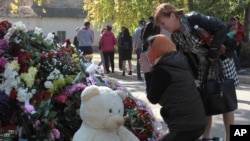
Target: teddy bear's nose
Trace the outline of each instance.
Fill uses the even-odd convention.
[[[124,120],[122,119],[118,119],[117,121],[117,125],[120,126],[122,126],[124,124]]]

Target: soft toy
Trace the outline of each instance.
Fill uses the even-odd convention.
[[[124,115],[124,107],[123,100],[126,96],[125,92],[118,90],[113,90],[105,86],[101,86],[91,85],[84,89],[81,95],[80,116],[82,120],[82,124],[76,132],[73,137],[73,141],[140,141],[132,132],[130,132],[127,128],[123,126],[124,122],[123,113]]]

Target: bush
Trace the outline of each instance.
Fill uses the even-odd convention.
[[[241,51],[240,56],[240,63],[241,67],[246,68],[250,68],[250,60],[249,62],[250,58],[250,43],[244,43],[243,42]]]

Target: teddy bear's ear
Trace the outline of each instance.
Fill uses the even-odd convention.
[[[100,92],[98,88],[99,87],[95,85],[91,85],[91,86],[86,87],[81,94],[81,99],[82,101],[86,101],[91,98],[99,94],[100,94]]]
[[[120,96],[123,101],[125,99],[127,95],[126,92],[125,92],[121,90],[115,90],[116,93],[118,93],[116,94]]]

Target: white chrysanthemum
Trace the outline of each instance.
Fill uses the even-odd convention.
[[[52,64],[55,65],[56,65],[58,61],[56,60],[58,59],[53,58],[52,60]]]
[[[13,67],[11,65],[7,65],[4,72],[3,77],[6,78],[13,78],[16,77],[12,75],[13,71]]]
[[[40,35],[43,34],[42,28],[36,27],[35,27],[34,32],[36,35]]]
[[[60,70],[59,71],[56,67],[53,71],[54,75],[55,73],[56,75],[61,73]]]
[[[20,102],[24,102],[30,99],[30,96],[28,94],[28,89],[26,88],[27,89],[22,88],[18,88],[17,91],[17,98],[16,99]]]
[[[54,80],[54,75],[50,74],[51,75],[47,76],[47,80]]]
[[[31,92],[33,95],[36,94],[37,90],[36,89],[32,89]]]
[[[54,40],[54,35],[52,33],[48,33],[47,37],[45,38],[44,39],[44,40],[47,44],[52,45]]]
[[[53,87],[53,83],[50,81],[46,81],[44,84],[45,88],[49,89]]]
[[[26,98],[28,100],[32,98],[33,96],[34,95],[30,92],[28,92]]]
[[[20,81],[19,77],[18,76],[17,78],[18,74],[15,70],[14,72],[12,65],[8,65],[7,67],[6,65],[6,68],[3,74],[3,76],[5,79],[4,83],[1,84],[1,89],[4,90],[9,96],[9,94],[12,89],[13,88],[17,88],[18,85]]]
[[[13,25],[16,29],[17,30],[24,31],[22,32],[26,32],[29,30],[25,27],[27,26],[20,21],[13,24]]]
[[[47,78],[47,80],[56,80],[62,78],[63,80],[64,76],[61,74],[60,70],[59,70],[55,68],[54,69],[49,75]]]
[[[14,34],[15,30],[14,26],[13,28],[12,26],[10,29],[9,27],[7,34],[5,34],[4,39],[7,41],[9,41],[10,37]]]
[[[15,36],[14,41],[15,43],[19,44],[22,40],[16,37]]]

